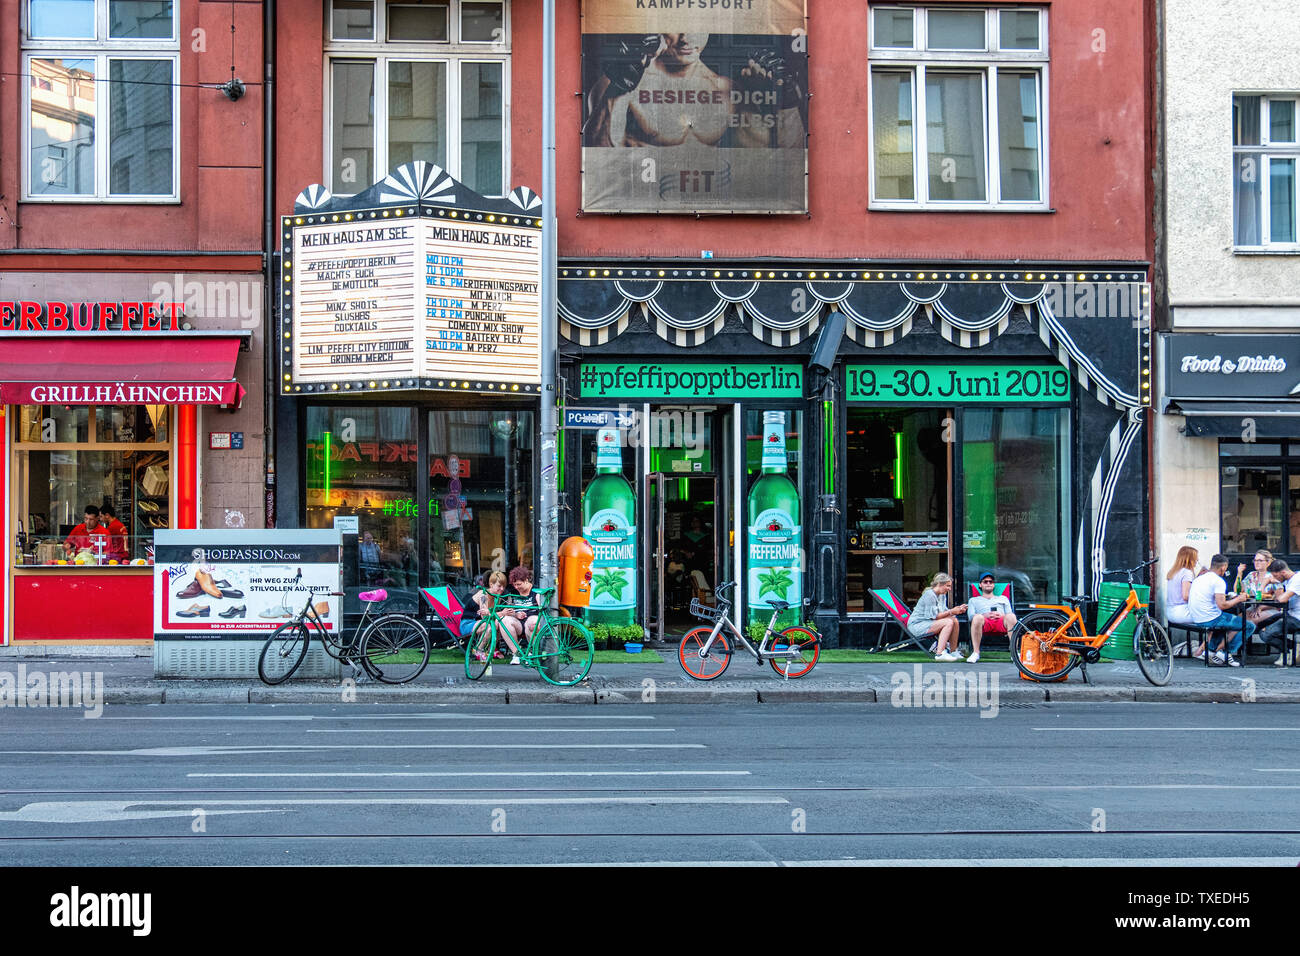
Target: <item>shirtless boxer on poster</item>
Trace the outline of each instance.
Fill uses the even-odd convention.
[[[788,75],[784,58],[771,50],[752,54],[737,83],[716,73],[700,60],[710,34],[649,34],[637,40],[619,41],[616,55],[602,58],[602,74],[588,94],[589,117],[583,132],[585,146],[667,147],[689,145],[759,147],[803,147],[804,126],[800,113],[804,92],[794,76]]]

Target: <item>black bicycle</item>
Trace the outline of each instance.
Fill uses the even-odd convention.
[[[302,609],[273,632],[262,648],[258,662],[258,676],[265,684],[278,685],[293,676],[305,660],[313,631],[328,655],[383,683],[400,684],[414,680],[426,668],[433,643],[427,628],[419,617],[391,610],[371,619],[371,611],[388,600],[387,590],[379,589],[360,593],[358,597],[366,607],[361,620],[351,633],[330,632],[315,607],[318,596],[344,597],[343,592],[313,590],[309,592]],[[449,640],[439,642],[439,646],[464,646],[458,635]]]

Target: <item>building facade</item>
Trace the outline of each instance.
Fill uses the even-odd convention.
[[[665,34],[662,13],[632,0],[559,4],[557,26],[560,397],[566,420],[553,473],[537,445],[537,400],[529,378],[504,393],[489,374],[298,385],[284,379],[276,405],[277,516],[314,527],[356,513],[374,579],[394,583],[470,581],[490,569],[530,563],[541,517],[531,510],[541,481],[557,482],[560,535],[585,534],[597,545],[597,617],[669,637],[688,623],[688,601],[731,579],[745,618],[767,617],[769,599],[810,602],[801,613],[837,642],[862,643],[877,617],[871,591],[889,587],[910,603],[937,570],[967,581],[990,569],[1013,585],[1019,604],[1097,588],[1102,567],[1141,561],[1149,547],[1147,435],[1151,355],[1149,322],[1153,5],[1120,2],[1032,4],[806,4],[789,0],[727,12],[677,9]],[[320,216],[427,214],[452,190],[471,190],[484,217],[540,179],[540,9],[525,3],[400,4],[280,2],[276,211],[293,225]]]
[[[1250,568],[1253,554],[1263,548],[1295,565],[1300,558],[1300,484],[1297,388],[1300,379],[1300,300],[1295,293],[1300,274],[1295,175],[1300,152],[1295,125],[1300,89],[1300,41],[1292,31],[1270,29],[1269,23],[1294,17],[1293,6],[1279,0],[1258,6],[1249,18],[1189,0],[1165,0],[1163,56],[1163,181],[1160,334],[1160,392],[1155,431],[1155,525],[1166,568],[1180,546],[1197,547],[1203,564],[1217,551]],[[1225,49],[1253,51],[1249,58],[1210,54]]]
[[[0,250],[0,401],[5,443],[0,468],[5,491],[1,643],[147,643],[152,640],[152,534],[158,528],[266,526],[262,158],[261,6],[253,3],[2,0],[0,15]],[[247,93],[235,100],[217,88],[236,75]],[[114,512],[103,523],[85,518],[90,507]]]

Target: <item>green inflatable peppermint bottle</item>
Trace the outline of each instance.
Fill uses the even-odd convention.
[[[802,594],[800,501],[796,487],[787,474],[787,460],[785,446],[785,411],[764,411],[761,473],[750,487],[747,503],[747,622],[767,623],[773,612],[769,600],[778,599],[793,606],[780,615],[775,626],[779,629],[800,622]]]
[[[636,505],[634,492],[623,474],[618,432],[614,429],[600,429],[597,434],[596,476],[588,486],[582,500],[583,535],[591,544],[595,554],[592,589],[587,618],[591,623],[625,627],[636,622],[636,585],[638,571],[636,549]]]

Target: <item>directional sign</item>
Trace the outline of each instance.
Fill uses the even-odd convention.
[[[634,422],[635,412],[629,409],[569,408],[564,409],[563,429],[586,429],[595,430],[603,428],[630,429]]]

